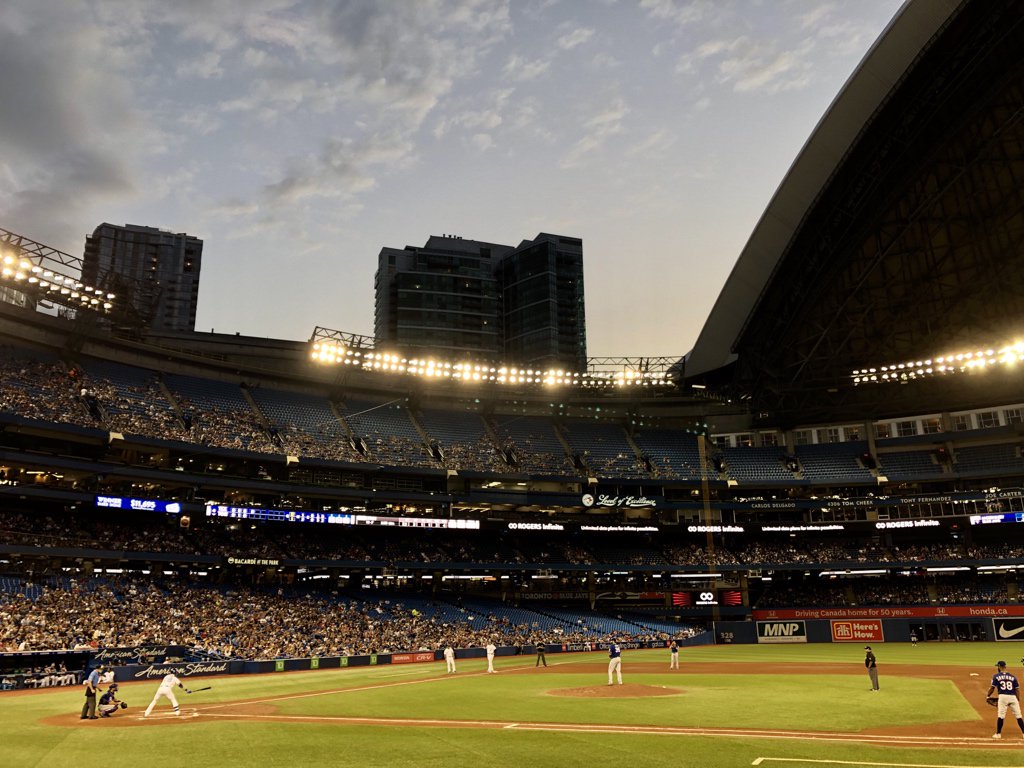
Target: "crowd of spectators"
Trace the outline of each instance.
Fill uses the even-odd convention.
[[[534,622],[516,624],[496,613],[474,627],[470,616],[449,606],[448,615],[432,615],[394,599],[356,598],[345,594],[252,589],[244,587],[219,588],[186,582],[124,579],[118,581],[68,582],[0,592],[0,651],[71,649],[135,646],[144,644],[183,645],[204,656],[225,659],[260,659],[437,650],[446,645],[461,648],[482,646],[491,641],[503,646],[527,646],[548,642],[596,642],[613,636],[570,625],[553,627]],[[638,627],[635,633],[614,633],[619,640],[668,639],[666,634]]]

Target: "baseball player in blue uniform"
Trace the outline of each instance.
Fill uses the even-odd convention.
[[[1001,660],[996,663],[997,672],[993,675],[991,685],[986,695],[990,697],[998,694],[996,732],[992,735],[992,739],[1001,739],[1005,715],[1008,710],[1012,712],[1024,738],[1024,719],[1022,719],[1019,701],[1019,683],[1016,677],[1006,671],[1006,662]]]
[[[97,701],[97,694],[99,690],[99,683],[100,677],[104,671],[104,666],[98,666],[91,671],[85,681],[85,700],[81,712],[81,719],[99,719],[96,713]]]
[[[109,717],[122,707],[122,702],[117,698],[118,688],[118,683],[112,683],[108,688],[106,692],[101,695],[98,706],[100,716],[105,718]]]
[[[670,646],[670,669],[679,669],[679,647],[677,641],[673,640]]]
[[[608,685],[613,685],[613,674],[617,674],[618,685],[622,685],[621,660],[621,649],[617,642],[610,642],[609,649]]]

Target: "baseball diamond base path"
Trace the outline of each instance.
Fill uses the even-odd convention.
[[[620,733],[851,742],[886,746],[947,747],[1022,748],[1019,737],[995,741],[989,737],[993,710],[983,700],[989,679],[978,677],[977,667],[886,665],[881,668],[884,694],[885,676],[951,680],[983,720],[885,727],[854,733],[744,728],[673,727],[669,726],[525,722],[486,720],[379,718],[341,716],[281,715],[274,701],[337,694],[398,685],[392,682],[365,686],[207,705],[184,706],[179,718],[165,708],[154,711],[150,718],[142,718],[143,706],[126,710],[108,718],[82,724],[76,712],[41,719],[40,723],[53,726],[103,728],[173,726],[209,719],[245,721],[314,722],[364,726],[462,728],[601,733]],[[686,690],[669,686],[629,684],[565,689],[552,686],[549,695],[588,698],[666,696],[685,696]],[[861,664],[798,664],[774,663],[772,672],[782,675],[819,675],[824,674],[865,675]],[[763,663],[683,663],[680,673],[715,675],[765,674]],[[553,684],[561,674],[606,676],[606,663],[584,663],[536,669],[528,666],[508,670],[503,674],[533,674],[551,676]],[[660,662],[623,663],[623,674],[677,674]],[[409,681],[404,684],[424,684],[452,678],[442,677]]]

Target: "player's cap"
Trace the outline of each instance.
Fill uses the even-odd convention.
[[[1002,660],[998,661],[997,661],[995,666],[998,667],[1003,668],[1001,667],[1006,667],[1006,662]]]
[[[867,650],[871,650],[871,647],[869,646],[865,646],[864,649]]]

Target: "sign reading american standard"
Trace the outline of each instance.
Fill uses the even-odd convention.
[[[757,626],[757,643],[807,643],[806,625],[805,621],[758,621]]]
[[[150,665],[143,669],[138,670],[133,674],[133,678],[150,679],[161,678],[168,674],[173,674],[177,676],[186,676],[220,674],[229,674],[229,661],[222,662],[192,662],[180,664],[164,664]]]
[[[93,658],[99,662],[114,664],[143,663],[161,663],[178,660],[184,658],[186,648],[182,646],[150,645],[142,645],[131,647],[119,647],[101,648],[94,653]]]

